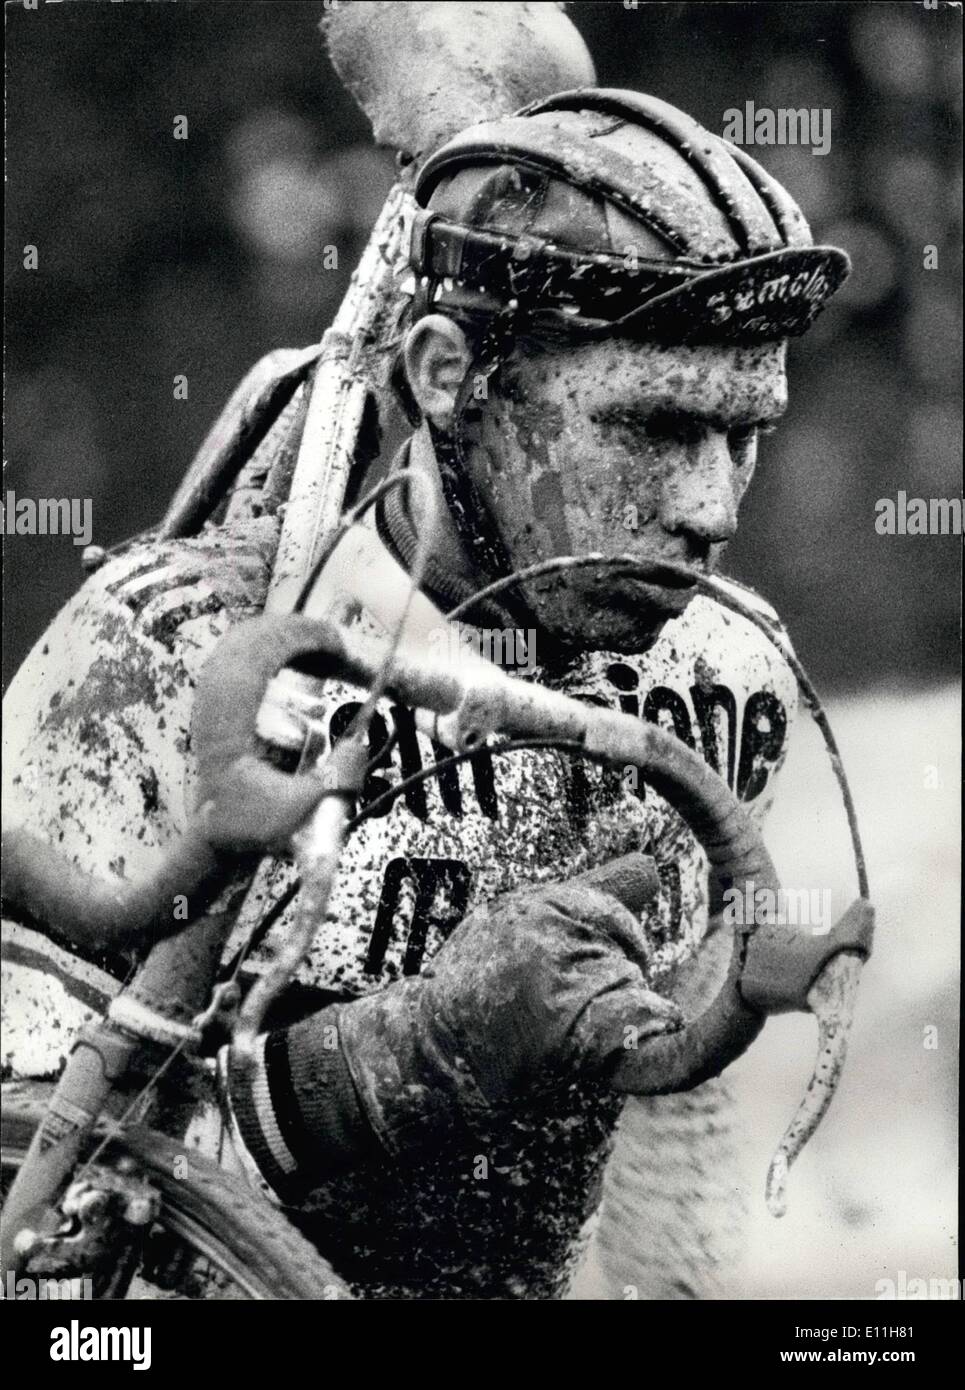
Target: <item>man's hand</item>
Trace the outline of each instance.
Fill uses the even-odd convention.
[[[639,911],[655,892],[659,882],[651,859],[638,853],[607,864],[602,870],[569,883],[511,893],[478,910],[462,923],[429,967],[423,982],[424,1007],[458,1044],[480,1090],[490,1104],[517,1099],[522,1093],[547,1089],[580,1075],[601,1075],[629,1043],[675,1028],[682,1020],[677,1007],[645,987],[650,953],[637,917],[623,904],[630,903]]]
[[[486,1120],[494,1110],[549,1093],[579,1079],[607,1078],[627,1050],[678,1028],[683,1020],[676,1006],[647,988],[648,948],[636,915],[658,887],[652,860],[635,853],[569,883],[513,892],[475,910],[456,930],[423,975],[340,1008],[338,1025],[340,1042],[368,1118],[383,1144],[393,1152],[420,1142],[440,1126]]]

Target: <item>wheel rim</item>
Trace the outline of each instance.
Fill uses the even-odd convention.
[[[193,1257],[193,1261],[204,1260],[223,1278],[228,1279],[246,1299],[262,1301],[269,1297],[264,1285],[244,1263],[242,1257],[236,1255],[197,1217],[174,1206],[162,1188],[162,1206],[156,1224],[162,1227],[164,1236],[181,1241]],[[23,1163],[27,1150],[19,1145],[4,1143],[0,1153],[4,1196],[13,1177]],[[139,1259],[130,1280],[125,1298],[130,1301],[149,1299],[151,1295],[136,1295],[131,1299],[130,1287],[137,1282],[146,1287],[159,1290],[161,1298],[175,1293],[140,1273],[143,1259]],[[180,1278],[180,1282],[189,1277],[199,1277],[188,1270]]]

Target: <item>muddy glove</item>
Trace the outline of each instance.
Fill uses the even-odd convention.
[[[627,1049],[681,1026],[678,1008],[647,988],[648,947],[635,914],[659,888],[653,860],[636,853],[570,883],[513,892],[473,911],[451,936],[423,975],[336,1009],[339,1040],[365,1114],[384,1147],[395,1154],[421,1144],[440,1130],[486,1125],[496,1111],[552,1092],[578,1079],[605,1078]]]
[[[325,1009],[287,1029],[266,1035],[253,1064],[223,1048],[218,1065],[222,1099],[236,1151],[249,1174],[281,1202],[296,1201],[325,1175],[387,1152],[397,1157],[433,1147],[449,1136],[486,1135],[502,1117],[518,1115],[519,1107],[582,1080],[598,1079],[603,1087],[626,1050],[664,1040],[682,1021],[676,1006],[647,989],[648,947],[636,915],[660,888],[652,859],[635,853],[571,882],[512,892],[474,910],[453,933],[423,975],[391,984],[376,994]]]

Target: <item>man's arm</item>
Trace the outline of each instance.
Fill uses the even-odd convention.
[[[102,893],[89,893],[94,918],[99,905],[107,932],[115,915],[119,921],[137,886],[149,885],[186,829],[193,769],[190,748],[190,725],[195,684],[204,661],[219,637],[239,618],[256,611],[263,598],[271,552],[271,535],[254,527],[241,537],[216,532],[194,542],[137,545],[92,576],[52,623],[16,675],[4,702],[4,829],[12,834],[6,884],[26,884],[30,909],[51,864],[65,862],[75,870],[58,889],[58,899],[82,907],[76,899],[81,874],[89,876]],[[191,854],[179,849],[183,861],[164,891],[173,893],[178,876],[192,878]]]

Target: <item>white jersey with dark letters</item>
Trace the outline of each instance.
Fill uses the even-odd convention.
[[[235,535],[212,528],[195,540],[135,546],[89,579],[36,646],[11,686],[5,708],[5,799],[9,816],[59,846],[85,869],[102,877],[138,878],[183,826],[194,787],[189,732],[192,691],[204,662],[223,631],[263,607],[275,539],[275,521],[263,518]],[[346,846],[328,920],[320,927],[299,979],[318,1003],[379,989],[422,968],[473,904],[522,885],[564,879],[632,849],[645,849],[657,859],[662,891],[644,921],[661,967],[694,955],[707,924],[705,862],[689,830],[661,799],[625,771],[608,772],[561,752],[534,750],[495,756],[484,750],[467,763],[415,784],[360,824]],[[321,1247],[362,1293],[377,1297],[555,1297],[565,1288],[587,1219],[595,1209],[620,1102],[575,1086],[552,1106],[521,1112],[513,1134],[499,1141],[484,1184],[473,1175],[476,1155],[445,1149],[404,1171],[396,1163],[373,1164],[319,1191],[310,1218]],[[770,803],[796,711],[796,683],[787,663],[754,625],[706,597],[697,597],[642,656],[588,653],[552,677],[558,689],[666,726],[708,760],[759,820]],[[50,1076],[60,1069],[72,1031],[118,988],[110,960],[77,962],[23,925],[5,924],[4,1062],[9,1073]],[[446,752],[415,728],[412,712],[384,699],[369,733],[373,754],[395,733],[395,742],[370,771],[362,799],[366,805]],[[253,926],[290,879],[291,866],[267,860],[245,905],[234,939]],[[330,737],[343,733],[365,692],[339,681],[325,686]],[[385,566],[385,585],[405,582],[387,551],[374,562]],[[287,925],[283,918],[253,959],[256,970]],[[739,596],[773,620],[772,610],[743,588]]]

